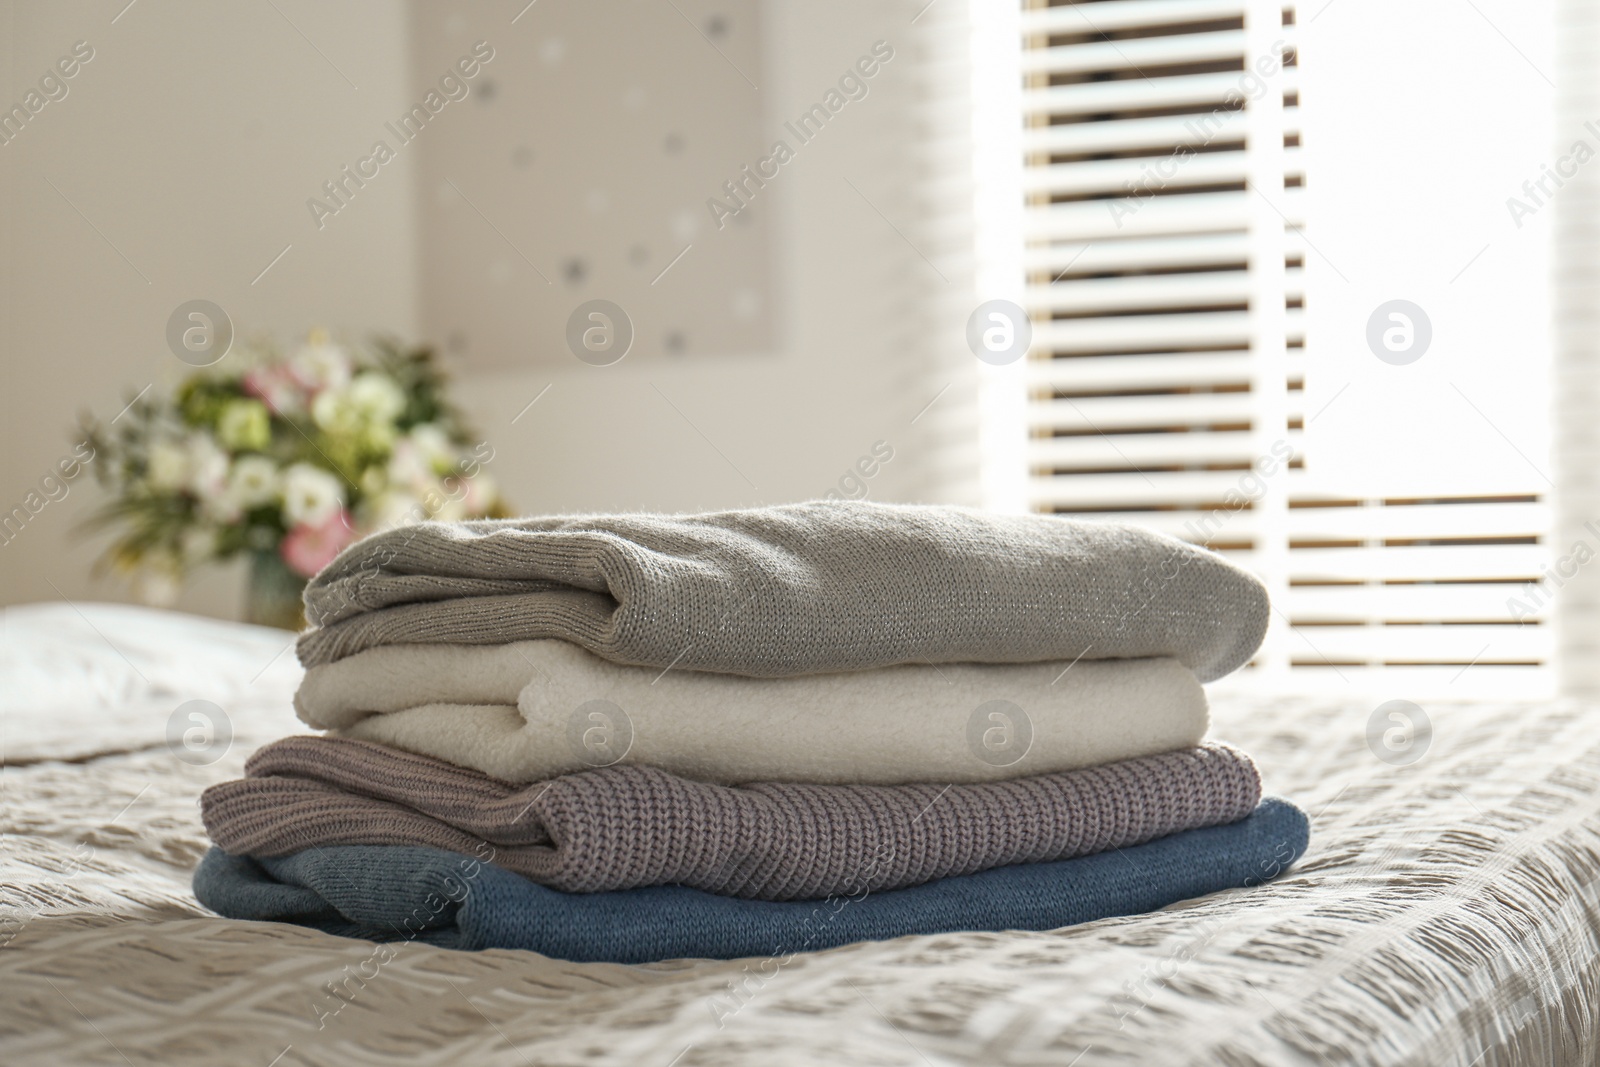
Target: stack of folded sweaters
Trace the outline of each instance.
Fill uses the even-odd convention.
[[[201,803],[213,848],[194,877],[199,900],[225,916],[295,922],[370,940],[416,940],[463,948],[524,948],[575,961],[641,962],[683,957],[783,956],[860,940],[967,930],[1043,930],[1139,911],[1275,877],[1306,849],[1307,819],[1287,801],[1261,798],[1260,776],[1244,752],[1204,739],[1209,719],[1202,685],[1247,663],[1265,632],[1269,604],[1259,581],[1210,552],[1138,527],[945,508],[823,502],[692,516],[621,515],[420,524],[353,544],[307,587],[298,713],[326,736],[286,738],[253,754],[245,778],[210,788]]]

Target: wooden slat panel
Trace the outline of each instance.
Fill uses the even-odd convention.
[[[1524,701],[1552,697],[1555,690],[1554,672],[1540,667],[1479,665],[1464,669],[1461,665],[1439,666],[1337,667],[1295,665],[1284,678],[1273,677],[1269,684],[1247,670],[1208,687],[1216,700],[1226,694],[1259,692],[1264,683],[1274,692],[1306,692],[1324,696],[1338,693],[1375,710],[1382,702],[1398,698],[1416,701],[1431,716],[1435,730],[1448,729],[1451,703],[1489,699]],[[1297,638],[1297,656],[1315,658]],[[1548,662],[1549,651],[1540,658]],[[1463,658],[1470,661],[1472,650]]]
[[[1322,657],[1335,661],[1346,659],[1383,661],[1398,660],[1435,662],[1456,659],[1465,664],[1477,656],[1494,660],[1540,659],[1547,653],[1549,640],[1542,627],[1509,624],[1494,626],[1461,625],[1346,627],[1299,626],[1294,630],[1299,640],[1291,646],[1295,656]]]
[[[1177,510],[1074,513],[1069,505],[1064,505],[1060,514],[1092,521],[1133,523],[1190,541],[1197,541],[1196,530],[1203,529],[1201,525],[1211,513],[1180,506]],[[1249,510],[1228,512],[1220,522],[1213,522],[1211,527],[1217,540],[1230,542],[1248,540],[1257,536],[1259,523]],[[1246,566],[1241,550],[1212,548],[1221,555]]]
[[[1540,573],[1540,565],[1548,559],[1548,550],[1538,545],[1505,545],[1487,553],[1475,546],[1438,546],[1422,547],[1301,549],[1290,554],[1293,577],[1298,580],[1321,579],[1471,579],[1533,576]]]
[[[1174,427],[1223,423],[1244,423],[1250,420],[1253,409],[1249,395],[1242,393],[1218,393],[1036,400],[1027,405],[1028,424],[1033,428],[1091,432],[1098,430]]]
[[[1483,537],[1536,533],[1548,529],[1551,518],[1550,507],[1545,504],[1453,504],[1347,508],[1295,508],[1290,510],[1289,520],[1292,537],[1298,539],[1423,539]]]
[[[1023,142],[1032,163],[1024,177],[1026,304],[1035,316],[1035,357],[1026,367],[1029,429],[1079,431],[1072,436],[1035,435],[1026,446],[1033,506],[1107,520],[1126,519],[1186,538],[1242,547],[1221,553],[1246,567],[1270,561],[1281,574],[1285,537],[1289,581],[1360,582],[1343,585],[1293,585],[1277,593],[1282,611],[1304,623],[1289,636],[1290,683],[1355,686],[1398,696],[1395,686],[1468,698],[1504,692],[1523,697],[1551,679],[1549,671],[1464,665],[1476,657],[1548,662],[1554,644],[1550,626],[1484,625],[1513,618],[1507,600],[1525,593],[1515,580],[1535,577],[1552,553],[1545,543],[1384,546],[1384,540],[1536,537],[1549,527],[1546,504],[1495,503],[1217,510],[1225,498],[1253,489],[1250,471],[1193,469],[1248,463],[1260,440],[1247,432],[1208,430],[1209,425],[1252,424],[1263,411],[1248,387],[1262,385],[1251,358],[1252,315],[1201,308],[1256,307],[1258,288],[1249,271],[1251,226],[1276,225],[1253,190],[1129,197],[1129,190],[1159,183],[1167,189],[1240,183],[1251,170],[1243,132],[1250,115],[1223,107],[1242,75],[1229,72],[1161,77],[1173,64],[1228,62],[1246,52],[1245,34],[1230,27],[1112,41],[1097,39],[1101,31],[1243,18],[1243,4],[1201,0],[1107,0],[1024,11],[1024,28],[1036,49],[1025,56],[1024,115],[1105,119],[1029,125]],[[1286,291],[1292,303],[1305,296],[1305,203],[1298,187],[1270,190],[1285,222]],[[1290,307],[1286,327],[1290,349],[1281,371],[1292,382],[1305,376],[1303,311]],[[1298,502],[1313,500],[1307,472],[1285,468],[1274,475],[1273,488]],[[1347,661],[1415,660],[1454,665],[1409,668],[1313,667],[1323,653]],[[1146,75],[1041,87],[1037,75],[1136,70]],[[1219,144],[1225,149],[1186,157],[1165,178],[1151,174],[1179,145]],[[1292,143],[1283,150],[1284,175],[1301,175],[1306,162]],[[1296,92],[1299,69],[1290,67],[1272,78],[1274,92]],[[1045,34],[1082,35],[1081,43],[1044,47]],[[1290,391],[1288,418],[1304,417],[1304,393]],[[1284,114],[1284,134],[1299,131],[1299,113],[1291,106]],[[1307,442],[1299,430],[1284,432],[1299,457]],[[1092,353],[1084,358],[1037,359],[1046,351]],[[1363,547],[1316,547],[1314,541],[1360,541]],[[1191,109],[1191,115],[1138,115],[1160,108]],[[1051,164],[1046,157],[1124,155]],[[1103,394],[1051,400],[1043,392]],[[1101,197],[1051,204],[1039,200],[1064,197]],[[1223,350],[1186,354],[1200,345]]]
[[[1077,34],[1243,17],[1243,6],[1236,0],[1105,0],[1089,6],[1087,11],[1080,10],[1080,5],[1065,5],[1024,10],[1022,14],[1022,32],[1027,35]]]
[[[1250,353],[1246,350],[1197,354],[1164,354],[1029,360],[1026,365],[1028,383],[1031,388],[1057,387],[1090,390],[1132,389],[1180,385],[1206,385],[1247,381],[1250,373]]]
[[[1111,193],[1149,197],[1149,190],[1190,185],[1242,182],[1246,179],[1246,154],[1241,151],[1212,151],[1169,159],[1170,153],[1154,156],[1084,161],[1031,167],[1024,172],[1024,191],[1030,194],[1080,195],[1098,193]],[[1304,167],[1299,148],[1287,148],[1284,153],[1287,173],[1299,173]]]
[[[1023,52],[1022,69],[1024,74],[1067,74],[1139,69],[1168,64],[1241,59],[1246,46],[1244,30],[1224,30],[1212,32],[1081,43],[1056,47],[1031,49]]]
[[[1234,71],[1152,79],[1136,79],[1084,83],[1073,85],[1023,90],[1022,103],[1024,115],[1066,115],[1108,113],[1162,107],[1189,106],[1222,108],[1229,93],[1239,90],[1242,75]],[[1298,90],[1297,67],[1281,69],[1272,83],[1285,93]]]
[[[1520,587],[1484,583],[1480,584],[1427,585],[1378,585],[1307,587],[1292,587],[1287,605],[1279,605],[1292,620],[1483,620],[1517,618],[1516,610],[1508,606],[1508,599],[1526,600]]]
[[[1029,207],[1024,216],[1024,233],[1031,240],[1060,240],[1095,241],[1108,239],[1182,235],[1222,230],[1245,230],[1251,217],[1251,206],[1245,198],[1257,195],[1249,190],[1200,194],[1179,194],[1158,197],[1140,202],[1137,211],[1114,218],[1105,204],[1096,202]],[[1287,218],[1286,227],[1303,226],[1304,215],[1299,189],[1287,189],[1275,201]]]
[[[1292,549],[1289,564],[1294,576],[1315,579],[1330,577],[1375,582],[1384,577],[1460,577],[1462,553],[1481,561],[1473,577],[1538,577],[1551,552],[1546,545],[1497,545],[1491,549],[1439,544],[1431,558],[1395,556],[1400,553],[1425,551],[1419,547],[1364,547],[1360,549]],[[1469,603],[1504,606],[1507,597],[1527,598],[1521,584],[1495,582],[1491,584],[1341,585],[1297,585],[1290,590],[1291,605],[1308,605],[1310,610],[1367,597],[1385,597],[1393,589],[1395,599],[1438,597],[1441,603]],[[1192,542],[1207,535],[1218,541],[1247,541],[1259,535],[1257,516],[1248,510],[1225,510],[1216,515],[1191,508],[1161,512],[1098,512],[1084,517],[1103,522],[1134,522]],[[1058,498],[1073,498],[1061,483],[1082,482],[1082,477],[1038,478],[1037,485],[1055,485]],[[1373,509],[1375,527],[1381,528],[1385,520],[1410,509]],[[1248,553],[1221,552],[1242,566],[1252,565]],[[1190,475],[1149,474],[1151,481],[1165,487],[1167,478],[1186,478]],[[1530,529],[1524,522],[1509,522],[1495,533]],[[1135,440],[1151,438],[1113,438],[1124,451]],[[1061,507],[1083,506],[1083,499],[1063,499]],[[1390,560],[1372,564],[1362,557],[1388,556]],[[1290,511],[1291,524],[1304,512],[1298,509]],[[1437,552],[1457,553],[1441,560]],[[1291,538],[1305,533],[1295,526]],[[1299,472],[1290,471],[1291,484]],[[1223,501],[1219,495],[1210,505]]]
[[[1208,142],[1226,143],[1244,138],[1245,112],[1241,110],[1222,111],[1208,116],[1190,115],[1158,116],[1089,123],[1072,123],[1031,127],[1023,131],[1023,150],[1031,154],[1084,154],[1141,149],[1166,149],[1179,144],[1193,146]]]
[[[1209,503],[1223,500],[1228,491],[1237,489],[1242,471],[1187,471],[1182,473],[1154,472],[1146,474],[1101,474],[1035,479],[1032,485],[1032,498],[1036,506],[1048,508],[1127,506],[1152,502],[1167,503]]]
[[[1152,189],[1177,188],[1194,185],[1242,182],[1247,178],[1246,153],[1239,151],[1216,151],[1176,156],[1140,157],[1075,162],[1028,168],[1024,173],[1024,192],[1039,195],[1117,194],[1121,196],[1137,195],[1147,199]],[[1284,151],[1288,173],[1298,173],[1303,167],[1299,149],[1291,148]]]
[[[1248,339],[1249,315],[1245,312],[1220,312],[1216,313],[1134,316],[1100,319],[1085,319],[1035,324],[1033,332],[1034,349],[1088,350],[1110,347],[1125,349],[1138,345],[1157,350],[1183,344],[1219,344],[1244,345]],[[1290,310],[1290,338],[1303,337],[1301,317],[1296,310]]]
[[[1230,271],[1086,279],[1064,284],[1029,286],[1025,292],[1025,303],[1030,311],[1053,312],[1119,311],[1144,308],[1187,307],[1209,304],[1246,303],[1251,294],[1247,271]],[[1303,273],[1297,268],[1288,272],[1297,288]]]
[[[1251,436],[1248,432],[1230,433],[1205,432],[1195,433],[1033,438],[1027,445],[1028,463],[1035,468],[1135,466],[1144,470],[1169,465],[1197,465],[1251,461]],[[1292,445],[1300,439],[1300,433],[1289,434]]]
[[[1292,509],[1289,513],[1289,536],[1294,540],[1353,538],[1380,540],[1387,538],[1444,537],[1481,537],[1539,535],[1549,527],[1550,508],[1542,504],[1415,506],[1364,509],[1369,515],[1332,527],[1323,521],[1322,512],[1336,509]],[[1114,444],[1136,461],[1155,458],[1166,438],[1178,439],[1165,447],[1174,456],[1246,455],[1247,433],[1199,433],[1162,435],[1113,435]],[[1044,463],[1058,446],[1069,450],[1076,443],[1104,439],[1096,438],[1036,438],[1029,444]],[[1285,435],[1298,452],[1304,437],[1298,430]],[[1146,522],[1138,513],[1107,517],[1119,521]],[[1301,481],[1303,471],[1288,471],[1292,487]],[[1167,520],[1150,519],[1158,528],[1167,529]],[[1296,548],[1294,553],[1323,551],[1315,548]],[[1247,514],[1229,521],[1229,525],[1248,519]],[[1292,497],[1300,496],[1298,489],[1290,488]],[[1552,554],[1549,546],[1543,546],[1547,558]]]
[[[1078,241],[1033,244],[1024,252],[1024,267],[1031,272],[1048,272],[1053,276],[1066,272],[1078,274],[1146,268],[1245,263],[1248,257],[1248,247],[1244,232],[1208,233],[1188,235],[1163,235],[1133,239],[1105,240],[1088,244]],[[1286,235],[1290,256],[1303,258],[1305,249],[1303,238],[1291,230]],[[1076,279],[1067,278],[1065,284],[1076,284]]]
[[[1541,546],[1507,545],[1485,552],[1481,547],[1439,546],[1424,548],[1346,549],[1298,549],[1290,552],[1291,578],[1297,582],[1484,582],[1496,585],[1510,595],[1524,580],[1539,577],[1538,562],[1545,557]],[[1250,570],[1257,564],[1248,552],[1240,552],[1235,561]],[[1298,585],[1294,588],[1311,588],[1316,586]],[[1231,523],[1225,528],[1231,536]]]

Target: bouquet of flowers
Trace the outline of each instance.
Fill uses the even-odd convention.
[[[121,529],[100,566],[133,578],[143,600],[170,604],[188,571],[201,564],[247,553],[251,558],[250,621],[297,628],[303,583],[353,540],[370,532],[425,519],[455,520],[508,515],[485,465],[493,459],[493,447],[475,441],[458,412],[445,401],[445,379],[429,350],[380,341],[358,349],[337,343],[321,330],[286,355],[267,343],[236,345],[221,362],[188,375],[170,397],[138,397],[107,427],[86,418],[84,429],[99,458],[93,468],[113,499],[90,519],[91,526]]]

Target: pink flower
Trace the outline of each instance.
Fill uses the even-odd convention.
[[[300,524],[294,527],[287,533],[280,547],[280,553],[291,570],[302,577],[310,578],[334,559],[356,536],[348,511],[341,508],[319,525]]]
[[[304,406],[302,388],[292,373],[282,366],[269,366],[255,369],[247,373],[243,380],[243,391],[262,400],[274,414],[298,410]]]

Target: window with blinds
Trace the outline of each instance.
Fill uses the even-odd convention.
[[[1319,413],[1306,404],[1306,229],[1295,5],[1273,0],[1060,0],[1023,6],[1025,293],[1036,331],[1026,379],[1028,503],[1033,509],[1147,523],[1236,558],[1267,580],[1276,606],[1271,634],[1248,674],[1255,678],[1352,685],[1393,695],[1480,696],[1496,691],[1526,695],[1551,686],[1549,625],[1539,589],[1550,517],[1541,493],[1384,497],[1355,484],[1332,490],[1309,479],[1306,427]]]

